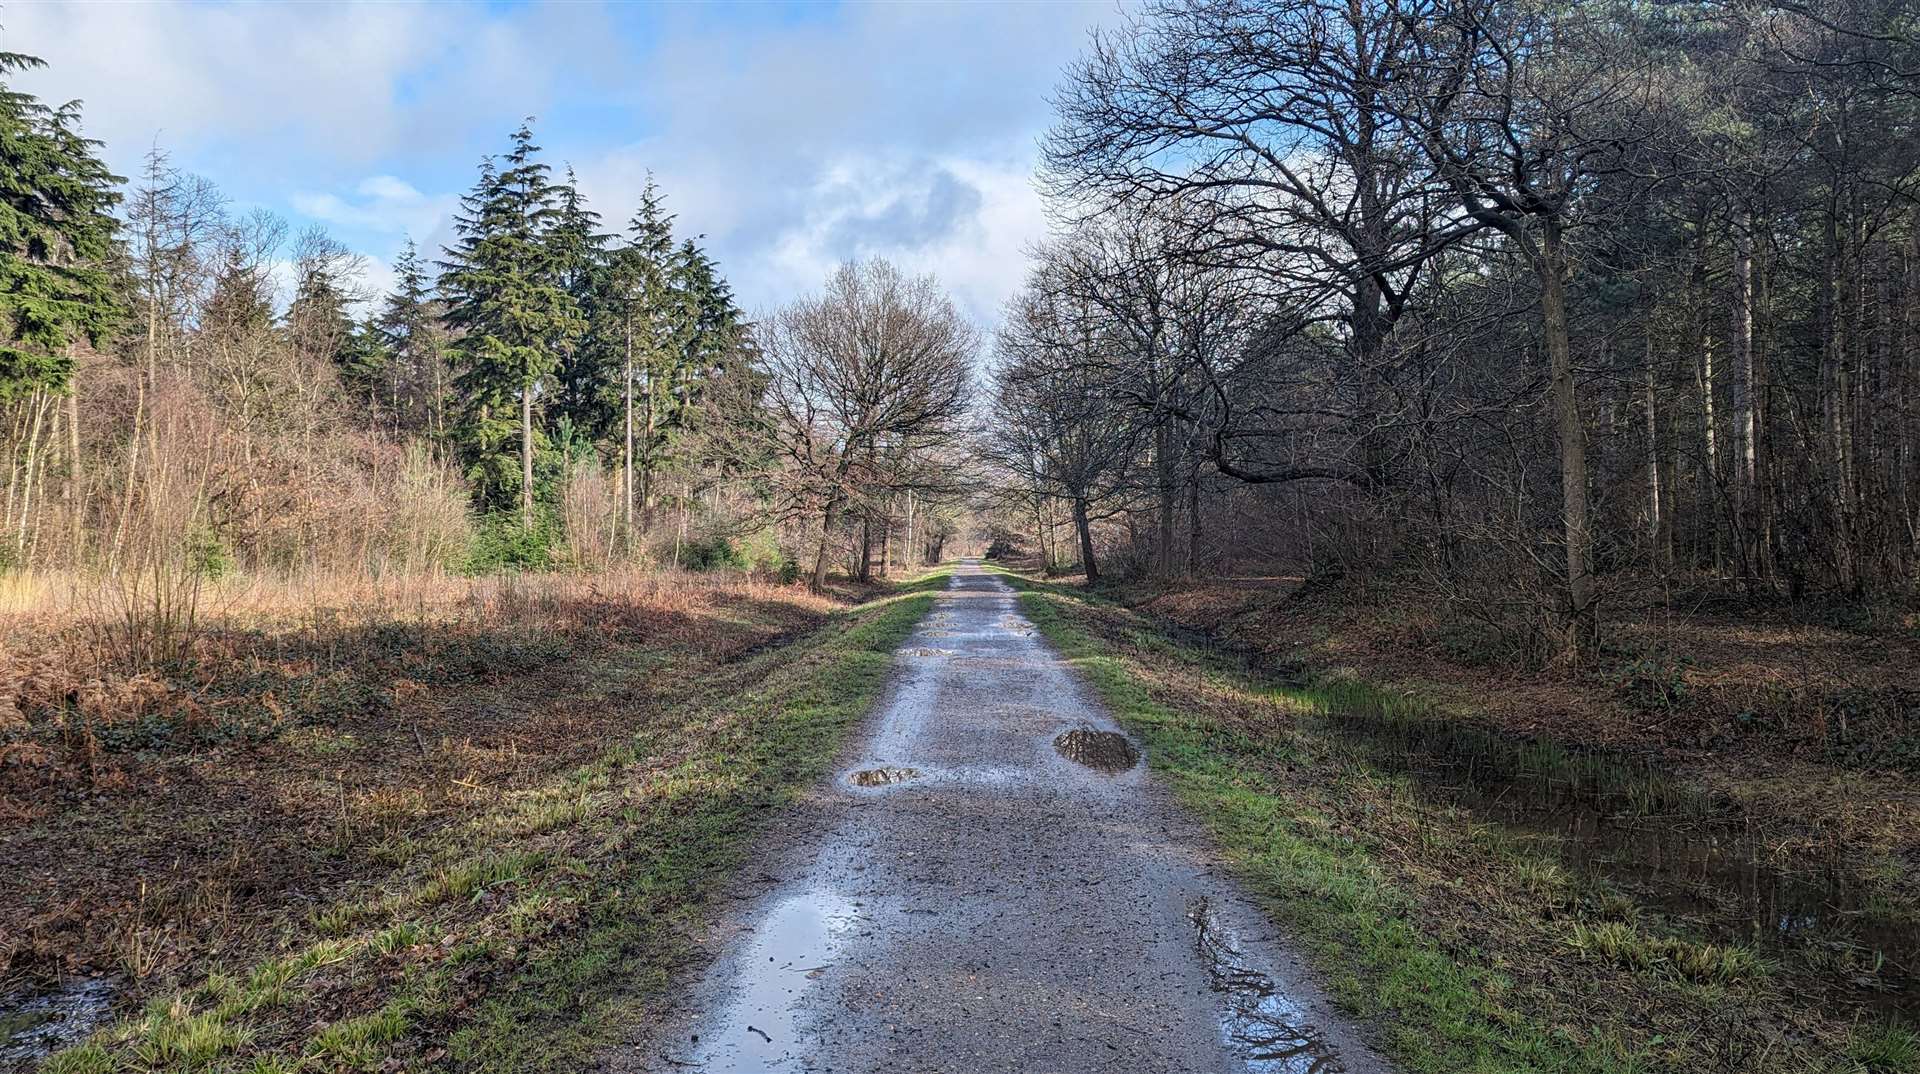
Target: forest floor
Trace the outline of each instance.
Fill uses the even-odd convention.
[[[364,601],[335,590],[326,599],[243,601],[204,622],[178,657],[133,674],[114,652],[110,622],[75,611],[8,617],[0,716],[0,1071],[54,1049],[47,1071],[365,1069],[434,1066],[577,1070],[595,1029],[627,1022],[684,954],[683,925],[739,858],[759,819],[816,776],[884,680],[895,644],[925,612],[929,597],[895,586],[816,598],[790,587],[639,576],[493,582]]]
[[[1920,781],[1914,780],[1920,635],[1900,620],[1840,624],[1728,610],[1615,622],[1598,668],[1526,672],[1493,657],[1484,638],[1393,602],[1306,588],[1287,578],[1230,578],[1211,583],[1083,587],[1028,579],[1027,612],[1097,687],[1278,918],[1314,950],[1348,1012],[1394,1027],[1387,1051],[1411,1070],[1920,1071]]]

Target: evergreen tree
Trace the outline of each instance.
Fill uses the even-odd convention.
[[[689,239],[682,247],[680,261],[681,288],[689,295],[693,319],[686,341],[686,363],[696,382],[721,373],[735,359],[745,332],[744,316],[734,301],[731,287],[718,273],[716,263]]]
[[[467,407],[461,435],[469,472],[485,505],[499,507],[516,492],[523,527],[532,529],[534,508],[535,398],[542,380],[553,374],[563,348],[577,339],[584,325],[578,304],[562,285],[550,236],[562,211],[558,191],[548,178],[550,168],[537,160],[530,127],[523,125],[513,136],[513,147],[497,165],[488,161],[456,220],[458,242],[447,250],[439,286],[448,303],[447,321],[463,333],[451,348]],[[513,410],[518,402],[518,473],[512,469]]]
[[[287,332],[297,348],[309,359],[326,362],[336,370],[350,395],[368,400],[371,407],[381,407],[380,391],[386,379],[383,353],[374,343],[374,338],[354,319],[350,307],[352,301],[331,264],[323,262],[308,267],[300,276],[286,316]]]
[[[682,269],[672,232],[673,215],[664,212],[664,199],[650,176],[639,207],[629,224],[625,254],[629,282],[632,355],[628,373],[630,403],[628,410],[629,467],[638,483],[628,493],[649,509],[654,498],[653,477],[664,461],[662,456],[677,409],[675,388],[680,379],[685,343],[693,320]]]
[[[599,231],[600,216],[588,208],[578,189],[576,177],[569,166],[565,182],[558,189],[558,211],[549,239],[557,281],[579,306],[584,328],[577,336],[557,345],[560,355],[556,376],[556,410],[578,437],[591,443],[610,431],[618,399],[617,364],[611,363],[605,322],[611,297],[606,291],[609,280],[606,246],[611,237]]]
[[[78,134],[79,107],[76,101],[54,109],[0,81],[0,401],[37,390],[64,391],[73,373],[69,345],[82,335],[97,343],[120,317],[122,308],[106,265],[114,253],[115,223],[109,212],[119,197],[113,188],[119,181],[95,155],[99,143]],[[44,64],[35,57],[0,52],[0,78]]]
[[[445,340],[431,293],[427,268],[410,238],[394,264],[395,284],[369,328],[383,355],[388,384],[387,390],[399,427],[412,432],[427,432],[437,438],[445,436],[446,383],[445,370]]]

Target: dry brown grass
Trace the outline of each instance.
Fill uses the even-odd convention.
[[[411,837],[604,748],[639,715],[669,703],[686,679],[819,624],[840,601],[747,579],[624,570],[591,575],[338,577],[320,573],[210,581],[191,640],[173,660],[134,665],[101,628],[99,582],[71,576],[23,573],[0,581],[0,854],[12,867],[0,874],[0,983],[91,968],[149,979],[254,936],[262,924],[348,879],[406,861]]]

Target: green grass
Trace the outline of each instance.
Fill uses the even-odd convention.
[[[684,674],[684,706],[645,725],[590,764],[505,796],[494,808],[408,843],[387,880],[319,908],[289,935],[278,959],[220,970],[47,1062],[51,1074],[376,1070],[393,1064],[470,1071],[575,1071],[589,1066],[622,1028],[645,1021],[676,966],[685,963],[706,900],[743,861],[750,842],[782,805],[822,776],[889,679],[894,651],[930,609],[949,572],[935,571],[874,602],[831,616],[817,632],[727,666],[686,669],[660,666],[659,653],[638,649],[612,655],[599,675]]]
[[[1849,1049],[1849,1057],[1873,1074],[1905,1074],[1920,1070],[1920,1034],[1911,1028],[1895,1024],[1884,1023],[1863,1027],[1857,1031]]]
[[[1022,597],[1023,610],[1144,746],[1154,768],[1168,780],[1183,803],[1206,822],[1216,842],[1258,899],[1318,956],[1333,996],[1344,1010],[1382,1026],[1388,1049],[1409,1071],[1631,1071],[1632,1059],[1578,1048],[1520,1019],[1489,997],[1499,989],[1486,970],[1457,962],[1421,932],[1412,918],[1410,901],[1387,882],[1362,847],[1340,836],[1332,819],[1302,808],[1269,785],[1268,771],[1296,755],[1288,743],[1217,728],[1158,702],[1131,677],[1125,664],[1060,612],[1060,596],[1030,592]]]
[[[1852,1006],[1823,999],[1804,952],[1701,939],[1700,922],[1668,912],[1605,874],[1574,866],[1559,835],[1485,819],[1477,796],[1450,797],[1405,757],[1414,752],[1454,761],[1449,780],[1487,778],[1502,795],[1523,794],[1530,779],[1621,816],[1700,825],[1714,809],[1706,794],[1665,774],[1600,756],[1443,724],[1458,715],[1360,681],[1283,685],[1114,603],[1014,576],[1026,614],[1141,744],[1158,776],[1205,825],[1244,887],[1311,959],[1335,1005],[1368,1027],[1398,1069],[1414,1074],[1687,1074],[1704,1069],[1789,1074],[1912,1074],[1920,1069],[1920,1039],[1907,1024],[1882,1022]]]

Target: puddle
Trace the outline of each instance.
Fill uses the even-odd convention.
[[[93,1032],[108,1016],[119,984],[114,978],[78,978],[50,991],[20,992],[0,996],[0,1069],[24,1069],[51,1053],[78,1043]]]
[[[1601,878],[1672,917],[1690,922],[1716,941],[1818,947],[1848,967],[1830,979],[1858,1001],[1875,1008],[1920,1011],[1920,922],[1900,920],[1875,911],[1871,892],[1832,873],[1792,873],[1771,864],[1765,847],[1742,834],[1714,826],[1693,830],[1664,826],[1626,827],[1591,809],[1569,809],[1547,812],[1480,800],[1470,806],[1476,816],[1522,834],[1544,837],[1569,869]],[[1449,799],[1464,806],[1470,795]]]
[[[1054,739],[1053,745],[1062,756],[1085,766],[1111,774],[1124,772],[1134,767],[1139,761],[1139,752],[1126,737],[1116,732],[1097,730],[1087,725],[1062,733]]]
[[[1307,1021],[1304,1011],[1266,974],[1246,965],[1231,933],[1216,916],[1204,896],[1188,910],[1213,988],[1227,999],[1221,1018],[1222,1041],[1242,1060],[1251,1074],[1341,1074],[1345,1069],[1330,1046]]]
[[[911,767],[877,767],[854,771],[848,779],[855,786],[871,788],[899,784],[918,778],[921,774],[919,770]]]
[[[1696,930],[1714,942],[1813,948],[1818,960],[1838,967],[1819,976],[1852,1001],[1880,1010],[1920,1011],[1920,923],[1886,914],[1870,890],[1826,863],[1811,862],[1798,871],[1778,867],[1766,846],[1717,817],[1686,809],[1660,773],[1624,767],[1607,757],[1557,759],[1556,770],[1495,756],[1466,731],[1438,737],[1422,731],[1393,740],[1376,757],[1386,767],[1409,776],[1419,799],[1468,811],[1475,822],[1491,824],[1533,841],[1574,872],[1599,879]],[[1349,736],[1367,738],[1368,731],[1356,721],[1329,725]],[[1645,796],[1637,803],[1622,785]]]
[[[953,650],[929,647],[918,647],[910,650],[912,655],[920,657],[937,657],[954,655]]]
[[[829,974],[841,939],[857,919],[858,907],[834,894],[816,890],[778,902],[756,930],[735,971],[729,1003],[722,1018],[711,1023],[698,1041],[699,1053],[692,1062],[668,1057],[676,1065],[692,1065],[708,1071],[759,1072],[799,1058],[804,1046],[798,1027],[800,999],[813,982]]]

